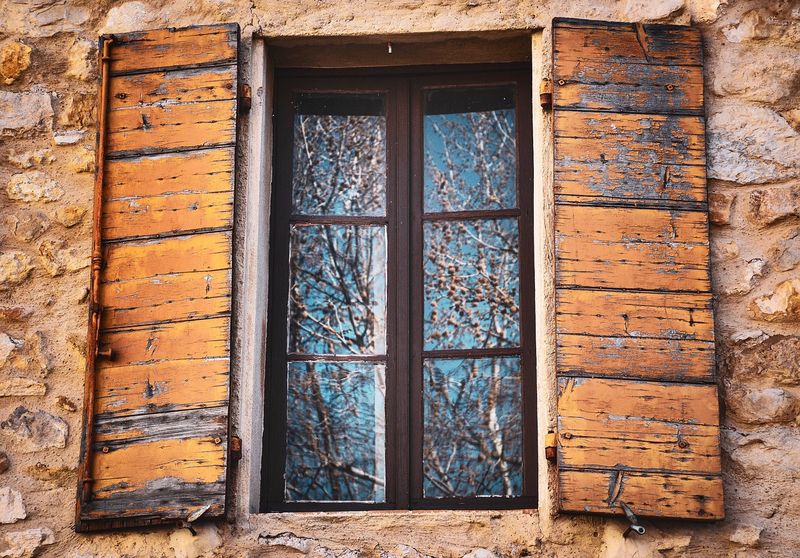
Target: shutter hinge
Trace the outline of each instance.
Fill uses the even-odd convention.
[[[553,432],[548,432],[545,436],[545,456],[548,461],[553,461],[556,459],[557,441],[557,434]]]
[[[238,462],[242,457],[242,441],[240,437],[236,436],[231,436],[229,442],[230,459],[234,462]]]
[[[251,109],[252,99],[251,87],[245,83],[240,83],[238,89],[238,104],[239,112],[247,112]]]
[[[540,84],[540,105],[544,110],[548,111],[552,109],[553,101],[553,87],[551,79],[543,78]]]

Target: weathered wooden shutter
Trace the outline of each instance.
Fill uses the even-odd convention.
[[[83,441],[81,451],[76,527],[77,531],[154,524],[221,515],[225,509],[227,463],[233,203],[237,102],[237,74],[238,24],[159,30],[102,37],[100,47],[106,61],[100,102],[95,232]]]
[[[558,455],[561,511],[622,514],[622,501],[641,516],[718,519],[724,515],[719,443],[719,417],[710,280],[705,165],[702,47],[699,31],[686,27],[559,19],[553,23],[553,106],[555,163],[557,291]]]

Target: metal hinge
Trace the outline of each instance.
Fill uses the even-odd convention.
[[[557,434],[554,432],[548,432],[545,436],[545,456],[547,460],[552,461],[556,460],[557,442]]]
[[[239,112],[247,112],[251,109],[252,99],[251,87],[245,83],[240,83],[238,90],[238,104]]]
[[[543,78],[540,84],[540,105],[544,110],[548,111],[552,109],[553,101],[553,87],[551,79]]]
[[[242,457],[242,441],[240,437],[236,436],[231,436],[229,440],[229,445],[230,457],[231,461],[235,462],[239,461]]]

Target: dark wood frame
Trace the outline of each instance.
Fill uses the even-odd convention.
[[[268,300],[266,397],[261,504],[261,511],[321,511],[387,509],[489,509],[534,508],[537,504],[535,337],[534,304],[531,74],[529,64],[482,65],[339,70],[276,70],[274,129],[282,138],[274,143],[274,171],[269,269],[273,275]],[[387,320],[386,389],[386,503],[326,502],[283,502],[286,418],[286,368],[288,360],[312,360],[316,357],[286,354],[289,224],[386,224],[388,236],[388,276],[396,280],[388,282]],[[443,499],[422,499],[422,222],[431,219],[460,219],[479,217],[517,217],[519,230],[520,302],[520,348],[425,351],[424,356],[453,357],[520,356],[522,371],[523,441],[523,495],[519,497],[482,497]],[[291,95],[298,92],[382,92],[386,98],[387,184],[386,217],[291,217],[292,118]],[[485,210],[422,214],[422,99],[425,88],[501,85],[515,85],[517,144],[517,209]],[[346,360],[383,361],[384,357],[351,357]]]

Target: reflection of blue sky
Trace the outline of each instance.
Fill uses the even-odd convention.
[[[429,350],[459,348],[513,347],[519,345],[518,306],[519,302],[518,227],[516,218],[477,219],[460,222],[448,221],[433,221],[424,223],[425,250],[424,266],[424,349]]]
[[[424,390],[423,489],[425,497],[436,498],[458,496],[519,496],[522,492],[522,419],[520,365],[519,357],[475,359],[446,359],[426,360],[424,364]]]
[[[302,362],[289,362],[287,374],[287,444],[285,497],[287,501],[385,501],[385,365],[372,363]]]
[[[386,227],[374,225],[314,225],[292,227],[290,235],[290,288],[288,322],[288,351],[310,354],[386,354],[386,308],[387,296],[386,273]]]
[[[512,208],[516,206],[516,172],[515,113],[512,108],[485,112],[426,115],[424,119],[424,139],[425,161],[424,186],[424,207],[427,212],[451,210]],[[435,176],[442,176],[444,181],[437,180]]]
[[[381,215],[385,214],[386,167],[385,116],[297,115],[295,119],[293,165],[293,213],[307,215]]]

